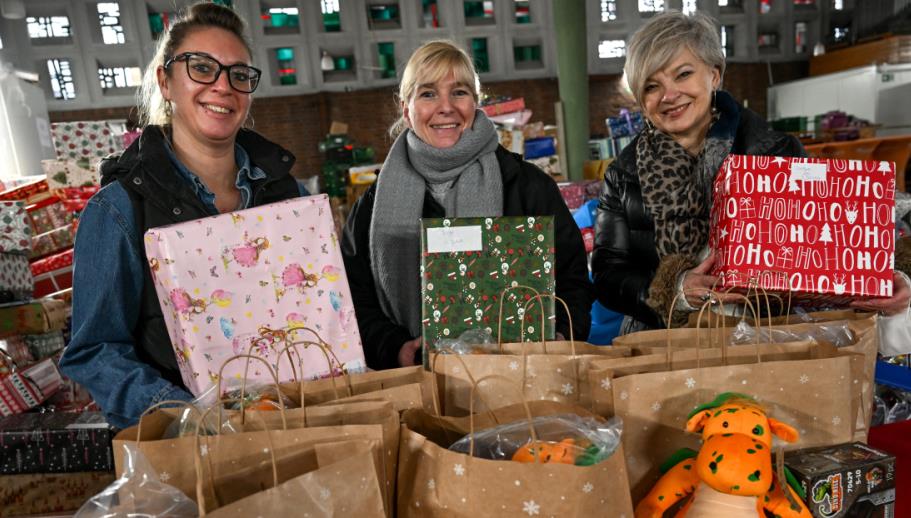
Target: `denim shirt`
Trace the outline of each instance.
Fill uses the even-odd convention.
[[[91,198],[81,215],[75,243],[73,286],[72,338],[60,360],[61,372],[87,389],[101,408],[111,424],[123,428],[134,425],[142,413],[153,404],[167,400],[193,400],[191,394],[163,379],[155,368],[139,360],[134,348],[133,330],[138,322],[143,286],[143,265],[146,258],[141,235],[136,227],[132,204],[128,194],[118,181],[107,185]],[[251,181],[265,176],[264,172],[251,164],[248,156],[241,146],[235,144],[235,160],[238,167],[236,185],[242,195],[241,208],[248,208],[251,202]],[[212,215],[218,214],[213,193],[168,150],[171,161],[180,174],[192,187]],[[301,197],[309,194],[298,181]]]

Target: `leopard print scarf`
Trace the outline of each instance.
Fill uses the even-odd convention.
[[[710,211],[714,178],[719,167],[730,152],[733,140],[730,136],[707,136],[702,152],[694,157],[666,133],[652,129],[641,134],[637,142],[637,167],[644,206],[653,219],[655,227],[655,244],[659,259],[672,254],[684,254],[697,256],[708,243]],[[712,125],[719,121],[720,113],[713,114]]]

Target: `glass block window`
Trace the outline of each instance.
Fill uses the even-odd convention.
[[[149,20],[150,30],[152,37],[157,40],[162,33],[169,27],[172,20],[176,17],[177,13],[171,12],[155,12],[149,11],[147,15]]]
[[[613,21],[617,19],[617,4],[616,0],[600,0],[600,7],[601,21],[604,22]]]
[[[64,100],[74,99],[76,97],[74,81],[72,73],[71,62],[65,59],[55,59],[47,59],[47,64],[52,94],[55,99]]]
[[[138,67],[99,67],[98,72],[100,83],[102,90],[108,90],[114,88],[123,88],[136,87],[140,85],[142,80],[142,70]]]
[[[266,30],[273,29],[296,29],[299,25],[299,9],[296,7],[275,7],[267,9],[269,10],[261,14]]]
[[[682,0],[682,13],[689,15],[694,14],[697,10],[697,0]]]
[[[3,48],[2,36],[1,38],[0,36],[0,50],[4,49]]]
[[[340,15],[340,8],[338,0],[320,0],[324,32],[341,32]]]
[[[816,0],[793,0],[793,3],[796,8],[813,8],[816,4]]]
[[[396,78],[396,72],[395,56],[394,47],[394,43],[390,42],[382,42],[377,44],[378,60],[378,65],[380,69],[380,78]]]
[[[514,0],[515,14],[515,19],[516,23],[524,24],[525,23],[531,23],[531,19],[530,4],[529,0]]]
[[[759,3],[759,10],[760,14],[767,14],[771,11],[772,5],[772,0],[760,0]]]
[[[72,36],[70,22],[67,16],[52,16],[42,17],[27,17],[26,20],[29,36],[32,39],[57,38],[63,38]]]
[[[469,0],[465,0],[463,6],[466,25],[485,25],[495,23],[494,4],[492,0],[481,1]]]
[[[759,33],[757,43],[760,49],[769,49],[777,47],[778,43],[778,34],[775,32],[768,32],[764,33]]]
[[[600,40],[598,47],[598,54],[600,59],[604,59],[621,58],[625,56],[626,49],[624,40]]]
[[[664,0],[638,0],[638,9],[640,13],[653,13],[663,11],[665,4]]]
[[[423,27],[432,28],[440,28],[439,9],[437,0],[422,0],[422,17]]]
[[[794,44],[794,52],[798,54],[806,53],[807,47],[807,22],[795,22],[794,35],[795,39]]]
[[[490,72],[490,62],[488,50],[487,38],[473,38],[471,41],[471,50],[477,72],[482,73]]]
[[[725,9],[727,11],[731,11],[742,10],[743,6],[743,0],[718,0],[718,6]]]
[[[294,53],[294,49],[286,47],[274,49],[277,66],[276,70],[278,78],[279,85],[293,85],[297,84],[297,75],[295,58]]]
[[[396,29],[401,29],[400,12],[398,3],[371,3],[367,5],[368,15],[368,27],[371,30]]]
[[[101,29],[102,41],[106,44],[125,44],[124,30],[120,23],[120,15],[119,4],[116,2],[105,2],[97,4],[97,11]]]
[[[541,48],[541,44],[514,44],[513,48],[514,52],[514,64],[516,69],[520,70],[540,68],[543,67]]]
[[[734,26],[721,26],[720,31],[720,37],[723,54],[727,57],[734,56]]]
[[[844,4],[844,0],[832,0],[832,6],[834,10],[844,10],[845,6]]]

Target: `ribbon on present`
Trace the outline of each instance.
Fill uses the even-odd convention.
[[[780,254],[776,260],[776,267],[782,268],[789,269],[793,267],[793,248],[789,246],[785,246],[780,248]]]

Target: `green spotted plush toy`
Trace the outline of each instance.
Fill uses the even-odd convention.
[[[666,510],[682,500],[688,499],[676,516],[691,518],[722,518],[774,516],[784,518],[811,518],[798,490],[778,480],[772,468],[772,435],[788,442],[795,442],[799,435],[794,428],[767,416],[766,412],[752,397],[735,393],[723,393],[710,403],[700,406],[690,414],[686,427],[688,432],[702,432],[703,444],[698,453],[691,450],[682,450],[662,466],[663,475],[649,493],[636,507],[635,518],[662,518]]]

